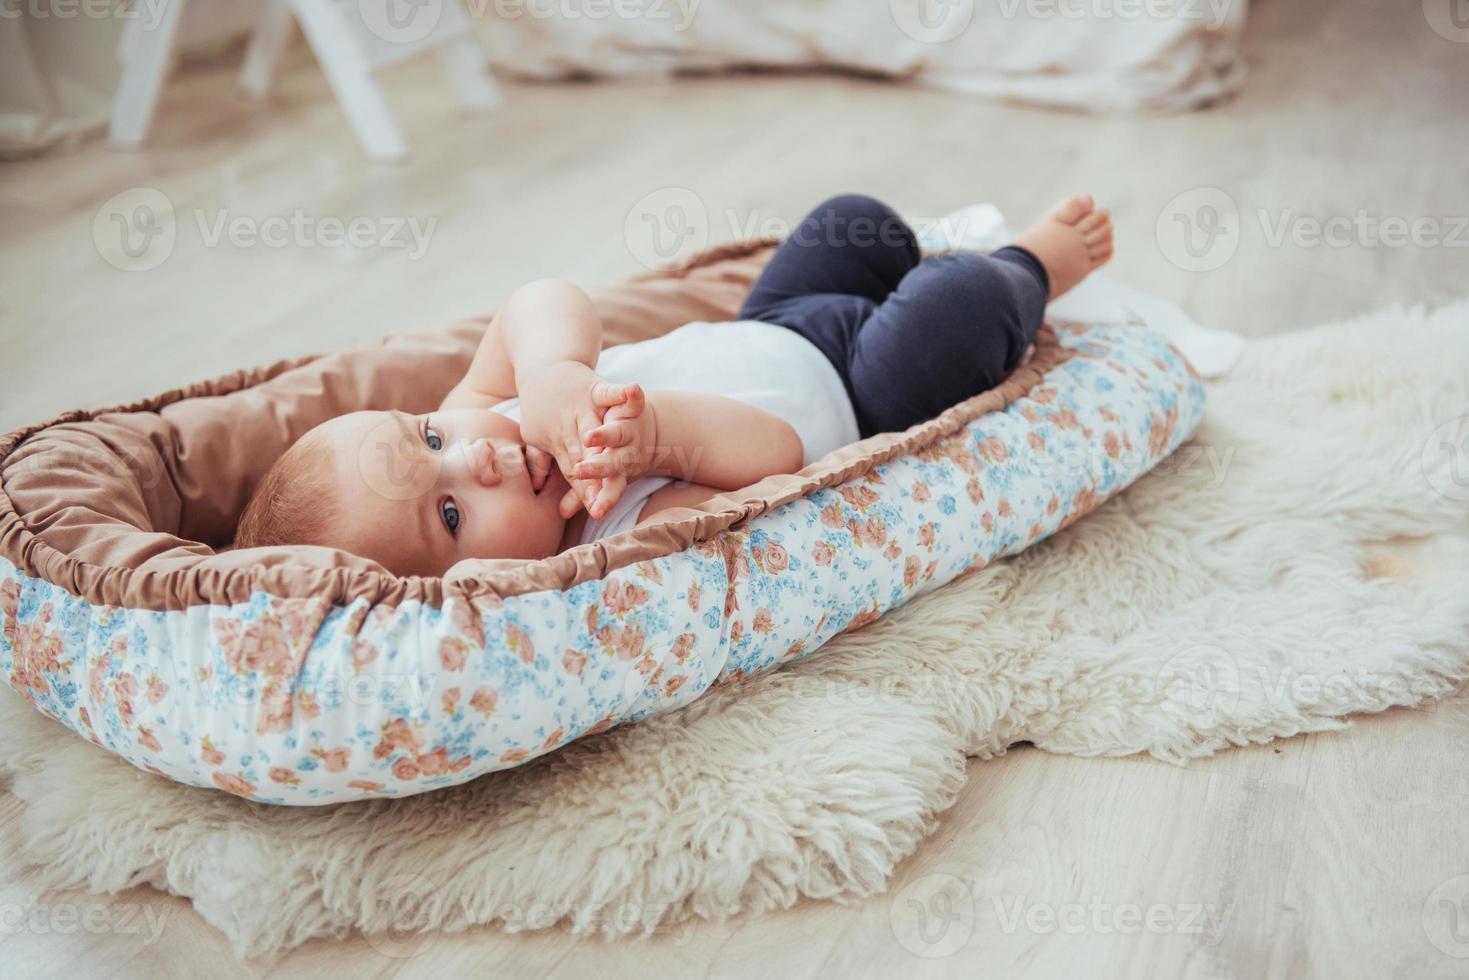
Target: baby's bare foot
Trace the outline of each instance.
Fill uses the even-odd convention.
[[[1046,268],[1050,284],[1049,298],[1054,299],[1076,286],[1092,271],[1111,258],[1113,251],[1113,232],[1109,212],[1105,209],[1097,209],[1091,195],[1079,194],[1065,199],[1017,238],[1016,244],[1032,252]]]

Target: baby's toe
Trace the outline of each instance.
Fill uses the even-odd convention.
[[[1088,194],[1077,194],[1063,200],[1052,210],[1051,217],[1060,222],[1067,225],[1075,225],[1092,212],[1095,205],[1093,198]]]
[[[1077,225],[1078,230],[1088,239],[1097,234],[1110,229],[1110,211],[1105,208],[1100,208],[1086,215]]]

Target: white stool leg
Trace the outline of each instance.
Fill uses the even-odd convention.
[[[164,0],[158,22],[150,28],[142,16],[126,20],[118,50],[123,69],[110,117],[109,138],[116,145],[139,146],[147,136],[169,68],[184,0]]]
[[[453,87],[460,105],[467,110],[480,111],[492,109],[502,103],[502,95],[497,84],[487,71],[487,57],[475,38],[465,33],[437,49],[439,59]]]
[[[371,67],[352,35],[345,28],[331,0],[290,0],[293,9],[338,101],[341,105],[369,157],[383,161],[400,160],[408,155],[407,143],[372,73]]]
[[[268,96],[276,80],[281,58],[290,40],[293,24],[289,0],[261,0],[257,21],[246,52],[239,80],[240,88],[252,99],[263,100]]]

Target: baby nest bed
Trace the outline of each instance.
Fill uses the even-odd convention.
[[[914,597],[1071,524],[1162,460],[1195,429],[1203,411],[1203,388],[1186,358],[1145,325],[1052,324],[1043,329],[1032,356],[998,386],[923,424],[844,447],[794,475],[774,477],[649,525],[536,562],[467,561],[442,578],[402,578],[350,553],[311,547],[229,550],[236,520],[260,475],[299,435],[326,418],[362,407],[430,411],[463,374],[487,320],[393,337],[369,347],[244,371],[113,409],[68,413],[0,440],[0,672],[37,709],[144,770],[267,803],[308,805],[419,793],[522,763],[575,739],[686,704],[709,688],[800,657]],[[593,296],[611,341],[642,340],[692,320],[729,320],[773,247],[764,241],[725,246]]]

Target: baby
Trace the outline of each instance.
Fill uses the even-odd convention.
[[[835,449],[872,434],[906,428],[995,385],[1020,360],[1039,328],[1046,305],[1112,256],[1111,219],[1085,194],[1065,199],[1008,247],[990,254],[921,255],[915,234],[891,208],[868,197],[848,194],[818,205],[781,245],[747,296],[736,323],[691,323],[655,340],[601,349],[601,324],[587,296],[569,283],[541,279],[517,290],[491,323],[464,378],[431,414],[359,411],[327,421],[305,434],[267,472],[241,517],[237,547],[295,544],[330,545],[372,559],[398,575],[436,576],[469,558],[540,559],[630,528],[671,508],[692,505],[775,474],[792,472]]]

